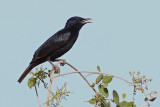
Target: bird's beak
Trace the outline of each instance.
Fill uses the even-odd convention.
[[[82,22],[84,24],[88,23],[92,23],[91,20],[93,19],[89,18],[85,18]]]

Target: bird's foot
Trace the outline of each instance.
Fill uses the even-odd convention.
[[[60,74],[60,68],[56,65],[52,65],[53,68],[52,71],[53,69],[55,74]]]
[[[61,62],[60,63],[60,65],[63,66],[66,64],[66,60],[64,59],[56,59],[55,61]]]
[[[52,66],[53,70],[55,70],[55,72],[53,73],[58,74],[59,73],[60,75],[60,68],[56,65],[54,65],[50,60],[48,61]]]

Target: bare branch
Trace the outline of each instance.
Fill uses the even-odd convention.
[[[70,72],[62,74],[55,76],[56,77],[62,76],[75,73],[89,73],[89,75],[94,74],[103,74],[115,77],[120,79],[130,84],[135,85],[135,84],[129,81],[118,76],[113,75],[108,73],[99,72],[91,71],[77,71],[73,72]]]
[[[41,107],[41,105],[39,99],[38,92],[35,84],[36,97],[37,96],[39,107]]]
[[[47,91],[48,89],[48,91],[46,99],[46,103],[45,107],[48,107],[49,99],[50,94],[51,90],[52,80],[52,76],[50,74],[50,80],[49,85]]]

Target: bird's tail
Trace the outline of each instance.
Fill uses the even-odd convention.
[[[18,80],[19,83],[23,82],[22,81],[26,76],[36,65],[32,63],[32,64],[29,65],[23,73]]]

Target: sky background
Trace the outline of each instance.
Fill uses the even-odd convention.
[[[20,85],[17,81],[19,77],[28,65],[31,60],[35,50],[47,39],[53,34],[64,27],[67,19],[73,16],[79,16],[93,19],[93,23],[85,25],[81,30],[78,39],[72,49],[61,58],[65,58],[70,63],[74,65],[78,70],[96,71],[96,67],[98,64],[101,68],[102,72],[110,73],[124,78],[130,80],[128,72],[131,71],[141,71],[141,74],[153,79],[152,83],[149,85],[150,91],[155,90],[160,93],[160,49],[160,13],[159,15],[160,7],[160,0],[79,0],[81,1],[72,0],[0,0],[0,54],[0,63],[1,67],[0,76],[0,82],[1,86],[0,93],[0,107],[38,107],[38,104],[34,88],[30,90],[27,86],[27,81],[30,76],[29,74]],[[64,76],[56,79],[57,84],[60,88],[64,82],[67,82],[67,89],[73,93],[69,96],[67,101],[62,101],[62,105],[65,107],[95,107],[84,101],[91,99],[94,94],[92,90],[78,74],[74,74],[72,75]],[[114,78],[112,84],[109,85],[109,91],[111,96],[113,89],[117,90],[120,96],[124,92],[128,93],[126,99],[131,102],[132,98],[132,92],[133,88],[123,81],[118,79]],[[41,104],[45,102],[46,96],[46,91],[41,84],[38,90]],[[137,107],[141,107],[144,102],[144,96],[138,91],[135,102]],[[66,65],[65,67],[61,67],[61,73],[74,71]],[[160,97],[155,102],[151,103],[151,107],[158,107],[160,104]],[[88,78],[91,83],[94,82],[97,75],[93,75]],[[51,69],[50,63],[44,63],[43,66]]]

